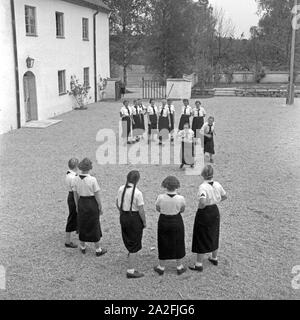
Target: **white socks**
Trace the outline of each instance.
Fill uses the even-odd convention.
[[[204,265],[200,262],[196,262],[195,266],[198,267],[202,267]]]
[[[180,270],[184,268],[185,267],[181,264],[180,266],[177,266],[177,270]]]
[[[97,253],[101,253],[102,252],[102,248],[100,248],[96,249],[96,251]]]
[[[158,264],[157,268],[163,271],[165,270],[165,267],[163,267],[159,265]]]

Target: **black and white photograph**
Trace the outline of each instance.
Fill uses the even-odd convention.
[[[0,94],[0,304],[12,300],[93,300],[99,303],[98,316],[119,316],[142,317],[146,315],[197,316],[201,313],[201,301],[300,300],[300,0],[0,0]]]

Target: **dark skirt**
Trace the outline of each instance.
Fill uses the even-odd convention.
[[[220,218],[219,210],[216,204],[211,206],[208,206],[203,209],[198,209],[195,218],[193,232],[192,248],[192,252],[201,254],[213,252],[219,248],[219,240]]]
[[[99,213],[98,204],[94,196],[89,197],[80,197],[78,203],[78,219],[79,239],[80,241],[89,242],[97,242],[101,240],[102,235],[99,218]]]
[[[152,130],[157,130],[158,126],[158,119],[156,114],[152,114],[154,115],[149,115],[150,123],[148,125],[148,134],[152,134],[151,133]]]
[[[159,131],[159,136],[164,139],[168,139],[169,133],[169,119],[168,117],[164,117],[160,116],[159,119],[158,127]]]
[[[144,114],[141,114],[141,118],[142,124],[141,122],[141,127],[143,130],[144,132],[145,130],[145,118]]]
[[[181,116],[179,124],[179,130],[183,130],[185,122],[186,123],[190,123],[190,116],[188,115],[183,114],[182,116],[181,114]]]
[[[124,138],[128,138],[130,134],[131,130],[131,119],[128,115],[127,117],[122,118],[122,137]]]
[[[209,138],[205,136],[204,137],[204,153],[215,154],[214,145],[214,139],[213,137]]]
[[[160,260],[165,260],[182,259],[185,255],[185,236],[184,225],[183,220],[181,214],[173,215],[168,215],[160,214],[158,222],[158,233],[157,237],[158,241],[158,255]]]
[[[139,212],[134,212],[130,213],[129,211],[122,211],[120,214],[120,221],[122,234],[122,238],[125,246],[129,253],[135,253],[141,250],[142,248],[142,244],[143,228],[144,228],[142,220],[139,214]]]
[[[195,139],[196,138],[200,138],[200,134],[199,132],[202,127],[204,123],[204,118],[202,117],[194,117],[193,120],[192,125],[192,129],[194,132]]]
[[[175,119],[175,114],[173,113],[174,114],[170,114],[170,123],[169,130],[170,132],[174,131]]]
[[[186,142],[182,141],[181,146],[181,155],[180,153],[181,159],[181,164],[189,165],[193,165],[194,163],[194,143],[188,142]]]
[[[67,200],[69,211],[69,215],[67,221],[66,228],[66,232],[72,232],[77,230],[77,213],[76,206],[74,198],[74,194],[73,192],[69,192]]]

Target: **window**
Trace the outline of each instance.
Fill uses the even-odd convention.
[[[58,71],[58,83],[59,95],[65,94],[66,92],[66,83],[65,70],[62,70]]]
[[[56,36],[59,38],[63,38],[64,36],[64,13],[58,12],[56,12]]]
[[[34,7],[29,6],[25,6],[25,19],[26,35],[29,36],[35,36],[37,35],[36,24],[36,8]]]
[[[89,40],[89,22],[88,18],[82,18],[82,39],[85,40]]]
[[[83,86],[87,88],[88,87],[90,86],[89,77],[89,68],[87,67],[83,69],[84,73],[84,82]]]

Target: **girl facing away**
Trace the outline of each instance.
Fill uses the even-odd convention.
[[[136,258],[137,254],[142,248],[143,229],[146,228],[146,219],[144,207],[143,193],[136,187],[140,179],[140,172],[135,170],[129,172],[127,176],[126,184],[119,188],[116,203],[118,209],[120,214],[120,222],[123,242],[128,252],[128,259],[127,278],[131,279],[144,277],[144,274],[136,270]]]
[[[172,176],[168,176],[162,183],[162,187],[167,191],[163,194],[159,195],[156,202],[156,210],[160,213],[158,223],[157,235],[159,264],[154,267],[154,271],[160,275],[163,275],[165,270],[165,260],[176,260],[177,268],[177,274],[180,275],[188,270],[182,265],[182,260],[185,256],[185,235],[183,219],[181,215],[185,210],[185,198],[177,193],[177,191],[180,187],[180,183],[176,177]]]
[[[208,164],[204,168],[201,175],[205,181],[200,185],[198,193],[198,210],[197,210],[194,222],[192,246],[192,252],[196,254],[196,261],[194,265],[189,267],[192,271],[203,271],[203,264],[205,253],[212,253],[208,260],[217,267],[218,263],[219,233],[220,233],[220,215],[218,205],[220,202],[227,199],[226,193],[220,183],[213,180],[214,171],[212,165]]]

